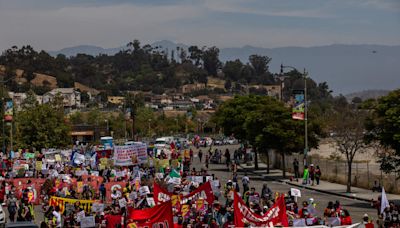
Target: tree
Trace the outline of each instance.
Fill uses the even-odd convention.
[[[219,127],[223,128],[225,135],[233,135],[238,139],[251,145],[258,151],[265,153],[269,149],[274,149],[280,153],[284,161],[285,153],[298,152],[303,151],[304,145],[304,122],[296,121],[291,118],[291,112],[289,108],[285,107],[283,103],[271,97],[265,96],[257,96],[252,95],[248,96],[237,96],[233,99],[225,102],[219,107],[213,118]],[[311,148],[316,148],[318,144],[318,140],[316,136],[318,127],[311,127],[309,136]],[[257,159],[257,155],[256,158],[255,168],[258,168]],[[283,173],[285,176],[285,167],[283,167],[284,171]]]
[[[367,116],[365,111],[351,108],[348,104],[345,106],[337,107],[334,113],[331,117],[331,124],[330,128],[334,133],[333,138],[338,148],[339,152],[345,155],[347,163],[348,174],[347,179],[347,186],[346,191],[351,193],[352,173],[352,165],[354,158],[356,154],[365,152],[366,145],[364,142],[364,134],[365,130],[364,126],[366,117]]]
[[[21,105],[23,109],[26,109],[34,107],[38,105],[39,104],[37,100],[36,95],[33,91],[34,90],[29,90],[26,94],[27,98],[22,101]]]
[[[194,65],[198,67],[201,67],[201,62],[203,55],[203,50],[200,49],[196,46],[190,46],[188,49],[190,55],[189,57],[193,62]]]
[[[49,104],[43,104],[26,108],[19,112],[18,114],[16,126],[17,126],[17,143],[20,148],[28,148],[33,147],[38,149],[47,148],[62,148],[68,146],[71,142],[70,133],[69,135],[70,130],[69,126],[65,122],[63,113],[61,113]]]
[[[234,61],[227,61],[222,70],[225,76],[225,79],[235,81],[235,82],[239,80],[241,76],[241,71],[243,67],[243,63],[238,59]]]
[[[368,104],[363,105],[371,111],[367,119],[366,124],[367,133],[365,138],[368,143],[374,143],[376,142],[380,144],[386,149],[386,153],[380,154],[381,169],[387,173],[393,172],[398,173],[400,172],[400,88],[391,92],[386,96],[381,97],[377,101],[367,100]]]
[[[219,50],[218,48],[214,46],[215,47],[211,47],[204,51],[202,57],[204,68],[207,71],[208,75],[217,76],[218,70],[221,66],[221,63],[219,59]]]
[[[252,55],[249,57],[249,61],[251,65],[255,71],[256,75],[259,76],[264,74],[268,72],[268,65],[272,59],[267,56],[253,55]]]

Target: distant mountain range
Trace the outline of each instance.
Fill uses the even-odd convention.
[[[297,47],[265,48],[246,46],[238,48],[220,48],[220,60],[223,61],[239,59],[243,62],[248,62],[248,57],[253,54],[265,55],[271,58],[270,69],[271,72],[278,73],[280,69],[280,64],[287,65],[295,67],[301,71],[305,68],[311,77],[318,82],[326,81],[335,94],[346,94],[358,91],[373,90],[392,90],[400,87],[400,46],[372,45],[350,45],[334,44],[334,45],[311,47]],[[84,53],[92,55],[105,54],[112,55],[125,48],[125,46],[116,48],[105,49],[101,47],[86,45],[82,45],[63,49],[56,51],[50,51],[49,53],[54,56],[61,53],[67,56],[73,56],[79,53]],[[169,51],[175,50],[177,46],[187,49],[189,45],[175,43],[167,40],[152,43],[153,47],[160,47]]]

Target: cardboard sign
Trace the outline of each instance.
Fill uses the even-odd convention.
[[[148,204],[150,207],[154,207],[156,205],[153,197],[147,197],[146,200]]]
[[[181,183],[181,178],[173,177],[171,177],[168,181],[168,183],[175,185],[180,185]]]
[[[127,203],[125,199],[126,198],[121,198],[123,199],[119,199],[118,203],[119,201],[119,205],[121,208],[126,207]]]
[[[37,171],[42,170],[42,165],[43,167],[42,161],[36,161],[36,170],[39,170]]]
[[[290,190],[291,192],[291,196],[297,197],[301,197],[301,191],[300,190],[295,188],[291,188]]]
[[[77,221],[80,222],[84,217],[85,219],[85,211],[83,210],[77,213]]]
[[[92,206],[92,212],[97,212],[95,213],[99,212],[103,212],[104,210],[104,204],[100,203],[93,203]]]
[[[80,223],[80,227],[83,228],[91,228],[95,227],[95,217],[93,216],[89,216],[87,217],[81,218]]]
[[[150,194],[150,191],[148,186],[143,186],[139,188],[139,192],[141,196],[146,196],[144,195]]]
[[[55,157],[55,161],[60,162],[61,162],[61,156],[58,154],[56,154]]]

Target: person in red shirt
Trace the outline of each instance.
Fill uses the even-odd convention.
[[[340,214],[340,219],[342,227],[344,225],[352,225],[352,220],[350,215],[348,211],[349,210],[343,209]]]

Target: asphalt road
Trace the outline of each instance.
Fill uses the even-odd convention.
[[[361,222],[364,214],[366,213],[375,220],[377,219],[377,213],[376,209],[372,208],[370,204],[366,202],[327,194],[302,188],[301,191],[302,197],[298,199],[299,205],[310,198],[313,198],[316,203],[316,208],[319,216],[323,217],[323,212],[329,201],[334,201],[339,200],[343,207],[349,211],[354,223]],[[250,187],[255,187],[257,192],[261,193],[262,186],[265,182],[271,190],[275,192],[286,193],[289,191],[292,186],[276,181],[270,181],[264,180],[261,176],[248,173],[247,174],[250,178]],[[225,164],[211,164],[210,162],[208,171],[216,176],[220,181],[222,186],[230,179],[232,179],[232,174],[228,170]],[[198,150],[195,148],[195,156],[193,166],[197,169],[205,168],[204,159],[202,164],[197,156],[196,157]],[[224,152],[227,147],[230,151],[233,158],[233,150],[238,147],[230,145],[228,146],[217,146],[212,148],[213,152],[217,148],[222,150]],[[240,190],[242,191],[241,177],[245,174],[239,169],[238,173],[239,177]],[[208,148],[200,148],[203,152],[208,152]]]

